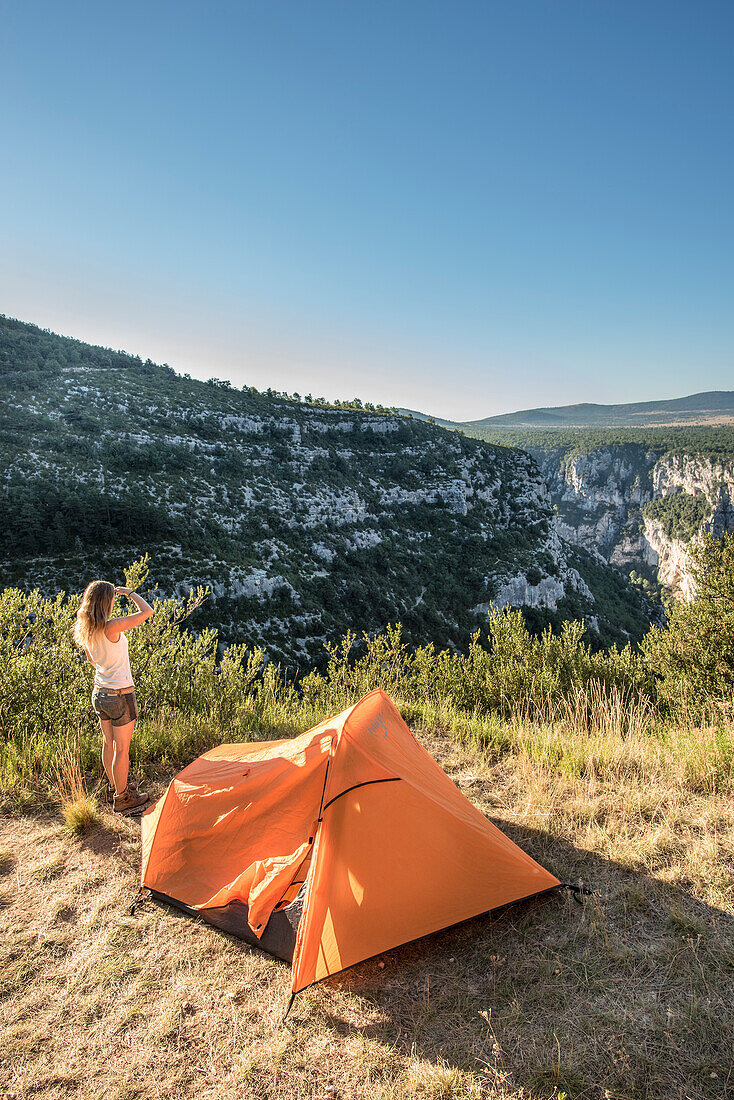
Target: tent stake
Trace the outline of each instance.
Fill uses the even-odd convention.
[[[281,1025],[285,1023],[290,1011],[292,1007],[296,996],[296,992],[293,992],[290,998],[285,1012],[281,1021]]]
[[[583,885],[564,882],[559,883],[559,887],[567,889],[572,892],[573,897],[579,904],[583,904],[583,903],[578,895],[598,896],[594,891]]]
[[[141,886],[140,890],[129,909],[130,916],[133,916],[138,905],[144,898],[146,892],[146,888]]]

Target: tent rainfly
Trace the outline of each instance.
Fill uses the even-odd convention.
[[[219,746],[197,759],[177,775],[162,798],[142,815],[142,889],[292,964],[292,993],[368,958],[509,903],[557,887],[562,883],[512,842],[467,799],[411,733],[391,699],[378,688],[341,713],[293,739]]]

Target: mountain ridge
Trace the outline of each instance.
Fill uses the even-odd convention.
[[[415,410],[403,409],[397,410],[406,415],[432,421],[443,426],[463,430],[493,428],[538,428],[542,429],[608,427],[660,427],[680,425],[734,423],[734,391],[715,390],[701,392],[677,398],[638,402],[609,404],[583,402],[560,406],[536,407],[474,420],[456,421],[428,416]]]

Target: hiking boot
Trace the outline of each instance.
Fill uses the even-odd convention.
[[[128,814],[140,811],[146,806],[149,800],[147,792],[139,792],[129,783],[127,788],[119,795],[115,795],[113,806],[115,812],[123,814]]]
[[[114,785],[107,781],[106,788],[107,801],[113,806],[116,795]],[[128,790],[137,793],[138,789],[138,785],[136,781],[129,778],[127,786]],[[140,792],[144,794],[148,792]]]

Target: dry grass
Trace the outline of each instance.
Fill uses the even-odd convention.
[[[601,895],[579,905],[562,893],[539,898],[387,954],[302,993],[285,1028],[280,1022],[289,990],[289,967],[171,909],[148,902],[129,916],[139,868],[139,825],[104,813],[97,828],[75,839],[50,811],[0,820],[0,1029],[0,1094],[13,1100],[56,1100],[60,1097],[327,1100],[409,1100],[569,1098],[596,1100],[696,1100],[734,1095],[734,896],[734,810],[728,788],[710,774],[705,747],[714,735],[701,730],[699,764],[693,766],[694,733],[669,742],[599,733],[586,741],[569,726],[517,730],[514,751],[488,759],[444,736],[426,735],[422,739],[467,795],[512,837],[561,878],[586,881]]]
[[[63,815],[70,832],[76,836],[88,831],[100,821],[95,801],[87,796],[65,803],[63,807]]]
[[[57,787],[63,817],[69,830],[73,835],[78,836],[88,831],[100,823],[100,817],[95,800],[88,793],[77,757],[67,753],[62,759],[57,768]]]

